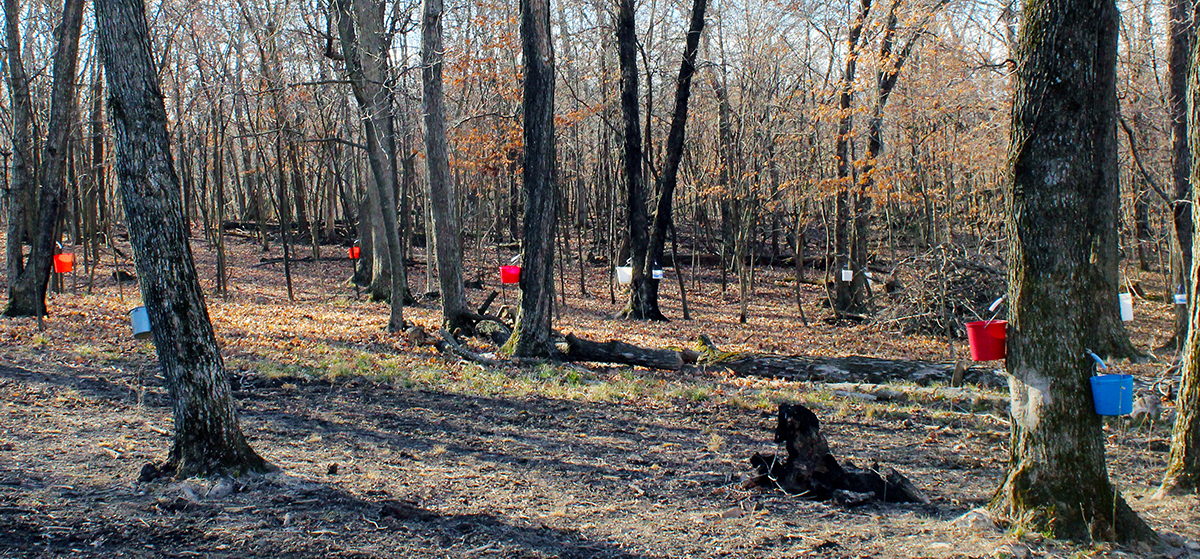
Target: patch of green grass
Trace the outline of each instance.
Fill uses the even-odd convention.
[[[39,332],[31,338],[30,345],[34,350],[44,350],[50,343],[50,338],[43,333]]]

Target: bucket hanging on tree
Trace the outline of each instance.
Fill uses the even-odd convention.
[[[986,361],[1004,359],[1006,355],[1006,336],[1007,320],[988,320],[982,321],[969,322],[964,325],[967,332],[971,356],[974,361]]]
[[[619,266],[615,268],[617,281],[619,285],[630,285],[632,282],[633,268],[630,266]]]
[[[1119,293],[1119,305],[1121,320],[1125,322],[1129,322],[1133,320],[1133,309],[1132,294],[1128,292]]]
[[[72,271],[74,258],[72,253],[61,253],[54,256],[54,272],[60,274],[67,273]]]
[[[349,248],[349,259],[359,259],[361,255],[361,250],[359,246],[353,246]]]
[[[512,265],[499,267],[501,279],[501,283],[506,284],[515,284],[519,283],[521,268],[520,266]]]
[[[129,314],[133,332],[133,337],[137,339],[147,339],[151,337],[151,331],[149,318],[147,310],[145,306],[140,306],[131,310]]]
[[[1126,415],[1132,412],[1133,394],[1133,376],[1126,374],[1106,374],[1091,377],[1090,382],[1094,400],[1094,407],[1097,415],[1113,416]]]

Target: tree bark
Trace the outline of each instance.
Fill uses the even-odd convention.
[[[1200,7],[1194,0],[1171,0],[1169,7],[1169,29],[1170,39],[1168,61],[1169,86],[1168,95],[1168,105],[1171,121],[1171,172],[1173,188],[1172,216],[1181,262],[1178,278],[1183,293],[1188,294],[1188,306],[1176,305],[1176,312],[1174,340],[1180,348],[1188,335],[1189,311],[1193,302],[1191,276],[1194,223],[1191,205],[1191,159],[1189,151],[1189,111],[1187,102],[1189,69],[1191,65],[1193,46],[1196,40],[1196,12]]]
[[[25,71],[21,53],[20,11],[17,0],[4,0],[9,88],[12,111],[12,164],[6,199],[8,211],[6,258],[6,271],[10,302],[19,297],[13,291],[26,267],[24,245],[35,237],[33,219],[36,215],[35,193],[37,162],[33,140],[34,136],[32,106],[28,77]],[[20,315],[27,315],[24,309],[20,309]],[[33,308],[32,312],[38,312],[41,308]]]
[[[443,94],[443,55],[442,26],[443,0],[425,0],[422,34],[421,60],[423,92],[422,99],[425,130],[426,166],[430,197],[430,206],[436,241],[437,268],[441,298],[443,327],[452,332],[467,323],[463,316],[466,307],[463,284],[462,245],[461,226],[447,152],[446,121]],[[427,254],[429,242],[435,240],[426,238]]]
[[[648,243],[648,253],[642,273],[643,280],[637,289],[632,289],[628,308],[625,314],[630,318],[657,320],[666,320],[658,306],[660,280],[653,278],[653,270],[660,267],[664,257],[666,237],[673,223],[672,205],[674,192],[678,182],[678,173],[683,154],[684,140],[691,86],[700,39],[703,31],[707,0],[693,0],[693,7],[682,60],[676,85],[675,107],[668,136],[664,163],[656,188],[659,198]]]
[[[353,91],[361,112],[367,143],[368,158],[379,202],[391,271],[389,332],[396,333],[404,330],[403,307],[408,295],[406,273],[398,227],[396,172],[393,147],[395,140],[392,113],[394,105],[391,90],[385,86],[390,83],[389,58],[390,47],[383,30],[383,5],[370,0],[338,0],[332,3],[336,10],[343,52]]]
[[[4,316],[41,316],[46,314],[45,299],[56,243],[60,235],[59,224],[62,207],[65,201],[65,187],[70,135],[73,126],[76,109],[78,43],[83,16],[83,0],[65,0],[60,24],[56,28],[56,47],[53,64],[53,80],[51,92],[51,113],[40,167],[37,177],[40,188],[36,195],[31,194],[27,200],[36,200],[36,220],[32,222],[30,255],[24,266],[15,277],[10,274],[9,299]],[[16,241],[17,251],[21,246],[21,237],[18,233]],[[14,106],[18,97],[26,97],[14,90]],[[24,118],[14,113],[14,120]],[[28,80],[23,83],[28,93]],[[6,13],[6,17],[16,17],[11,13]]]
[[[853,129],[853,87],[860,47],[860,38],[872,5],[872,0],[861,0],[858,14],[850,25],[847,41],[846,65],[842,78],[839,100],[839,121],[835,149],[837,172],[837,191],[835,199],[835,261],[839,262],[842,268],[854,271],[851,282],[843,280],[840,271],[834,276],[835,294],[832,305],[836,315],[861,314],[865,309],[859,304],[866,299],[859,293],[866,288],[865,262],[855,261],[855,252],[850,230],[853,223],[852,204],[861,208],[862,202],[856,203],[851,191],[853,179],[853,164],[850,146]]]
[[[618,340],[612,340],[602,343],[579,338],[569,333],[566,338],[568,349],[563,358],[569,361],[616,363],[668,370],[680,370],[684,362],[679,352],[674,350],[641,348]]]
[[[621,81],[620,95],[623,120],[623,163],[626,185],[626,196],[625,203],[632,271],[631,291],[638,297],[645,282],[654,280],[645,274],[649,244],[648,226],[647,199],[643,169],[643,150],[639,112],[636,23],[634,0],[620,0],[617,21],[616,32]],[[623,315],[634,318],[642,318],[629,313],[636,309],[631,307]]]
[[[512,335],[502,349],[503,353],[516,357],[540,357],[557,354],[551,335],[555,292],[553,280],[558,204],[557,166],[554,117],[555,63],[550,26],[549,0],[521,0],[521,31],[525,72],[523,88],[524,137],[523,185],[525,200],[522,240],[523,255],[519,286],[521,290],[520,311]]]
[[[248,444],[241,431],[223,363],[209,318],[186,234],[179,184],[170,150],[167,121],[142,2],[138,0],[96,0],[95,5],[99,48],[108,78],[110,115],[114,124],[117,174],[127,218],[143,299],[149,313],[155,347],[167,383],[173,411],[175,436],[168,463],[178,477],[267,470],[269,466]]]
[[[1114,349],[1111,320],[1120,328],[1116,293],[1118,181],[1116,129],[1116,71],[1118,12],[1112,0],[1033,0],[1026,4],[1019,41],[1011,133],[1009,189],[1009,300],[1011,304],[1006,369],[1010,376],[1013,420],[1010,464],[1006,477],[991,505],[1024,527],[1062,539],[1130,541],[1155,538],[1153,533],[1120,496],[1107,477],[1100,417],[1095,414],[1088,380],[1095,370],[1089,351]]]
[[[1182,359],[1182,382],[1176,405],[1178,411],[1173,429],[1169,457],[1163,483],[1157,492],[1156,497],[1200,492],[1200,350],[1200,305],[1196,305],[1196,287],[1200,282],[1200,260],[1194,252],[1198,248],[1193,244],[1191,257],[1189,301],[1187,306],[1190,324],[1187,328]],[[1186,125],[1190,150],[1189,160],[1196,158],[1200,152],[1200,43],[1192,38],[1193,49],[1190,69],[1187,80],[1187,118]],[[1200,180],[1200,167],[1193,166],[1190,170],[1191,181]],[[1190,204],[1200,202],[1200,193],[1192,188]],[[1191,224],[1191,210],[1185,207],[1189,229]],[[1177,205],[1176,228],[1180,225]]]

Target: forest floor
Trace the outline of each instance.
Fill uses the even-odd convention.
[[[168,401],[150,342],[130,338],[127,311],[140,304],[135,282],[116,285],[109,251],[90,288],[82,266],[65,278],[65,292],[52,295],[44,331],[31,319],[0,319],[0,557],[620,557],[1061,557],[1200,556],[1200,500],[1194,497],[1149,500],[1164,471],[1169,424],[1132,427],[1117,419],[1106,426],[1110,475],[1135,510],[1178,548],[1068,544],[1021,531],[955,520],[987,502],[1000,482],[1007,460],[1008,425],[1003,411],[947,396],[873,403],[813,384],[735,377],[724,371],[695,368],[674,372],[589,364],[486,368],[385,333],[387,306],[356,298],[343,248],[321,247],[330,259],[293,263],[295,301],[288,300],[281,264],[259,262],[266,254],[249,239],[230,238],[230,296],[211,296],[216,257],[203,240],[193,244],[212,319],[237,390],[242,426],[255,448],[281,471],[238,479],[137,482],[141,466],[165,458],[172,429]],[[685,347],[704,332],[725,350],[946,361],[966,353],[964,341],[895,333],[883,325],[829,325],[820,287],[801,285],[808,326],[796,318],[795,279],[790,270],[760,268],[745,324],[739,323],[736,287],[721,294],[718,270],[708,270],[687,293],[691,320],[681,320],[676,282],[664,283],[663,304],[671,323],[614,321],[607,266],[586,266],[588,295],[580,295],[578,263],[567,268],[566,301],[555,327],[596,341],[615,338],[646,347]],[[816,412],[835,456],[862,466],[895,467],[931,497],[928,505],[820,502],[746,485],[752,453],[782,453],[772,441],[775,405],[785,401],[802,401]],[[1170,332],[1169,304],[1139,300],[1130,335],[1143,350],[1158,346]],[[1147,383],[1169,376],[1170,354],[1146,364],[1121,366]],[[406,309],[406,318],[431,331],[438,325],[436,301]],[[419,265],[410,272],[414,292],[424,292],[425,272]],[[470,271],[497,289],[491,263]],[[471,304],[479,305],[489,291],[471,290]],[[511,286],[499,302],[515,305]],[[1136,279],[1153,286],[1154,273]]]

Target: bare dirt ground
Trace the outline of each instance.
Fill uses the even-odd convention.
[[[0,319],[0,557],[1109,557],[1189,555],[1188,548],[1126,548],[1056,542],[1034,534],[954,523],[954,519],[987,502],[1004,472],[1008,429],[1003,413],[951,397],[882,404],[841,397],[815,384],[733,378],[723,371],[694,370],[672,373],[600,365],[486,369],[385,334],[386,307],[355,299],[342,249],[322,247],[340,259],[295,263],[297,301],[288,301],[279,264],[256,265],[263,254],[252,243],[233,240],[231,296],[209,299],[210,313],[235,378],[244,432],[281,472],[232,480],[136,481],[142,465],[164,458],[170,441],[171,417],[151,344],[129,338],[127,311],[140,300],[131,283],[117,289],[108,252],[89,295],[82,268],[51,301],[51,315],[40,332],[33,320]],[[746,325],[738,324],[735,292],[721,294],[713,272],[688,294],[693,320],[651,325],[611,320],[606,267],[589,268],[589,296],[579,295],[577,270],[570,271],[559,329],[593,339],[615,337],[644,346],[686,346],[698,333],[708,333],[725,349],[948,360],[951,346],[936,338],[897,335],[878,327],[799,323],[787,271],[763,270]],[[838,459],[900,469],[931,497],[930,505],[869,504],[858,506],[812,501],[745,485],[751,453],[781,453],[772,442],[773,406],[781,401],[803,401],[816,411]],[[1126,498],[1154,529],[1200,541],[1198,498],[1147,499],[1163,473],[1168,426],[1130,427],[1116,420],[1108,428],[1110,474]],[[1167,305],[1140,300],[1132,337],[1141,348],[1160,344],[1168,327]],[[1147,382],[1165,376],[1168,362],[1124,366]],[[436,306],[408,309],[406,317],[430,329],[436,325]],[[194,244],[201,275],[213,276],[213,255],[201,240]],[[819,289],[803,285],[807,316],[819,319]],[[674,285],[663,291],[667,316],[680,316]],[[422,292],[424,271],[413,272],[414,291]],[[472,291],[476,305],[488,293]]]

